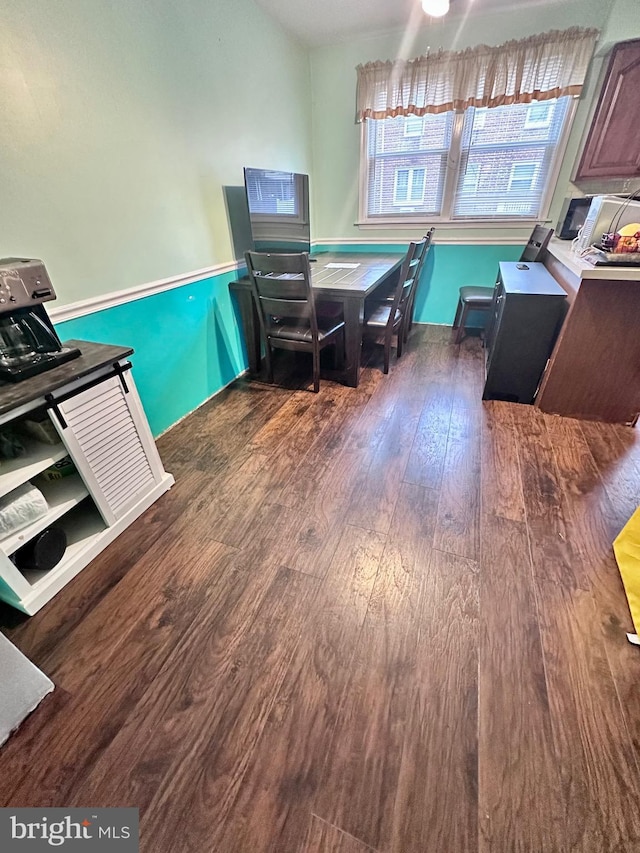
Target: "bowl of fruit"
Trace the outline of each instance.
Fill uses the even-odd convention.
[[[640,264],[640,223],[633,223],[621,227],[616,233],[603,234],[601,244],[598,248],[607,255],[607,260],[611,263]]]

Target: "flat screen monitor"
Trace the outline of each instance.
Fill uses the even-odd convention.
[[[281,171],[250,168],[244,168],[245,185],[252,237],[255,251],[284,253],[310,251],[309,184],[307,175]]]

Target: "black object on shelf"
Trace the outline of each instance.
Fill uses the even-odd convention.
[[[514,262],[504,262],[499,265],[500,270],[494,293],[486,339],[486,381],[482,398],[529,404],[533,402],[544,370],[551,353],[565,315],[566,293],[541,263],[530,263],[527,269],[521,269],[521,265]]]
[[[14,559],[18,569],[47,571],[55,567],[63,557],[67,546],[67,537],[64,528],[52,526],[40,532],[27,543],[15,552]]]

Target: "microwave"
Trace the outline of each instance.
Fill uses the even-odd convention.
[[[562,240],[572,240],[576,238],[586,219],[593,197],[589,196],[588,197],[570,198],[566,199],[562,207],[555,235],[558,238]]]

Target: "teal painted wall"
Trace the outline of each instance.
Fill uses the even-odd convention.
[[[449,324],[453,322],[458,299],[458,289],[464,285],[494,286],[499,262],[518,260],[524,247],[512,245],[473,245],[437,244],[437,239],[430,251],[424,266],[416,295],[415,310],[416,321],[422,323]],[[353,252],[400,252],[403,248],[396,244],[352,244],[339,246],[319,245],[315,251]]]
[[[135,350],[132,360],[135,379],[154,436],[159,434],[229,383],[246,369],[247,362],[237,309],[228,289],[228,283],[237,277],[237,273],[228,273],[183,286],[72,320],[56,324],[57,332],[63,340],[71,338],[130,346]],[[499,260],[517,260],[522,248],[511,246],[476,246],[434,245],[425,264],[416,299],[416,320],[424,323],[451,324],[455,312],[459,287],[463,284],[493,285]],[[380,244],[375,246],[318,247],[316,251],[400,251],[397,245]]]
[[[510,245],[505,246],[487,245],[479,246],[465,245],[435,244],[427,257],[416,296],[415,315],[417,321],[441,324],[452,324],[457,304],[459,287],[466,285],[491,286],[495,283],[499,261],[514,261],[520,257],[523,247]]]
[[[230,382],[246,368],[247,362],[238,319],[228,289],[228,282],[236,277],[234,272],[190,284],[56,325],[57,332],[63,340],[72,338],[133,347],[134,376],[153,434],[157,435]]]

